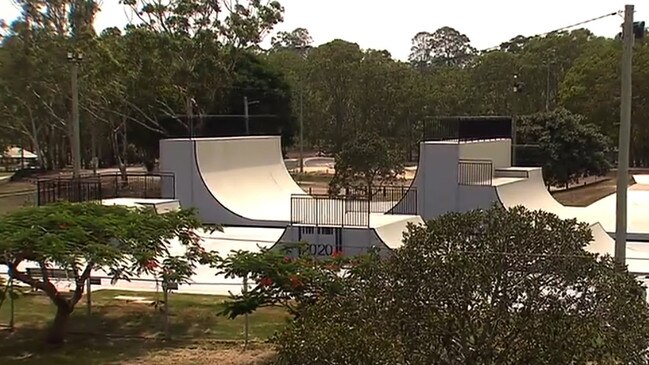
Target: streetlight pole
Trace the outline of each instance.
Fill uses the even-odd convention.
[[[249,105],[257,104],[261,102],[257,100],[253,101],[248,101],[248,97],[244,95],[244,111],[245,125],[246,135],[250,135],[249,116]]]
[[[630,126],[632,99],[632,61],[633,45],[635,39],[633,17],[634,19],[634,5],[626,5],[623,29],[623,39],[624,47],[622,61],[621,94],[620,123],[619,139],[618,162],[617,188],[616,195],[616,224],[615,259],[619,264],[625,265],[627,230],[627,192],[629,179],[628,175],[629,161]]]
[[[72,121],[70,130],[71,136],[71,146],[73,165],[73,177],[76,178],[80,177],[81,164],[80,141],[79,109],[78,90],[78,70],[79,64],[83,59],[83,55],[80,53],[68,52],[67,56],[68,60],[71,64],[71,82],[72,104]]]
[[[300,90],[300,140],[299,153],[300,169],[300,173],[304,173],[304,153],[303,149],[304,145],[303,140],[304,142],[304,130],[303,107],[303,85],[301,81]]]
[[[303,103],[304,95],[304,75],[300,74],[299,78],[300,88],[300,96],[299,94],[300,102],[300,113],[299,117],[300,131],[299,159],[300,165],[300,173],[304,173],[304,120],[303,111],[304,107]],[[312,47],[307,45],[299,48],[303,60],[306,60],[310,51]]]
[[[550,71],[551,71],[550,67],[550,63],[548,62],[546,66],[547,66],[546,88],[546,92],[545,111],[547,112],[549,111],[550,97]]]
[[[245,123],[245,127],[246,135],[250,135],[249,124],[249,108],[248,100],[247,96],[244,96],[244,111]]]

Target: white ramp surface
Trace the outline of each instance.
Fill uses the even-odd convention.
[[[196,161],[198,169],[207,188],[215,199],[219,201],[224,207],[236,214],[252,220],[273,220],[290,221],[290,200],[292,194],[304,194],[304,191],[300,188],[287,171],[282,157],[280,137],[271,136],[265,137],[239,137],[196,140]]]
[[[640,185],[649,186],[649,175],[633,175],[634,181],[635,179],[636,184]]]
[[[166,190],[173,190],[182,207],[187,208],[196,208],[201,219],[207,223],[235,226],[286,227],[290,222],[291,194],[305,194],[286,170],[281,150],[281,141],[279,136],[248,136],[240,137],[188,139],[169,139],[160,141],[160,170],[175,174],[174,186],[165,186]]]
[[[504,179],[494,179],[494,183],[500,202],[507,208],[521,205],[531,210],[541,210],[553,213],[563,219],[575,219],[592,224],[600,224],[605,232],[614,233],[616,228],[616,195],[612,194],[599,200],[586,207],[577,207],[565,206],[556,200],[545,187],[541,168],[511,168],[518,170],[528,170],[528,178]],[[649,241],[649,215],[645,211],[649,205],[649,191],[636,190],[630,189],[628,193],[628,220],[627,225],[628,241]]]

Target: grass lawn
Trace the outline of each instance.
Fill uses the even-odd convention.
[[[334,176],[329,174],[313,173],[301,173],[297,172],[290,174],[296,182],[313,182],[324,183],[328,184]]]
[[[149,355],[179,351],[186,353],[196,348],[205,347],[213,348],[216,352],[237,349],[238,344],[222,345],[222,341],[243,340],[244,317],[233,320],[217,315],[225,297],[184,294],[171,294],[169,302],[170,309],[169,322],[171,340],[162,340],[164,325],[163,314],[152,305],[128,303],[115,299],[117,295],[139,296],[154,300],[155,293],[124,292],[109,290],[93,292],[92,316],[86,314],[85,298],[78,304],[68,326],[68,343],[63,349],[52,351],[41,345],[47,326],[53,317],[54,308],[43,294],[27,294],[15,300],[15,332],[0,331],[0,364],[6,365],[13,364],[135,364],[135,360],[144,356],[147,360],[140,363],[150,363]],[[249,316],[249,331],[251,339],[257,341],[266,340],[287,323],[288,315],[280,308],[264,308]],[[0,324],[7,324],[9,320],[9,305],[5,302],[0,310]],[[154,361],[158,363],[180,365],[202,363],[198,360],[191,362],[178,362]],[[262,355],[271,352],[268,345],[256,345]],[[203,353],[203,357],[212,361],[207,363],[221,363]],[[168,360],[176,355],[168,354],[162,357]]]
[[[3,214],[12,212],[26,206],[31,206],[35,205],[36,199],[35,192],[33,193],[9,194],[0,194],[0,216]]]
[[[578,187],[563,191],[555,192],[552,194],[555,199],[564,205],[585,207],[607,196],[616,192],[616,179],[612,178],[581,187]]]

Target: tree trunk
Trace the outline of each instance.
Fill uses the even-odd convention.
[[[50,345],[54,345],[58,346],[63,345],[65,337],[65,333],[67,324],[72,311],[67,303],[61,303],[57,305],[57,309],[55,317],[51,327],[48,332],[46,339],[46,343]]]

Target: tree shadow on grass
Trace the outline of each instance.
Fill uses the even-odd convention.
[[[150,304],[128,303],[104,299],[93,305],[91,315],[87,314],[85,306],[81,303],[74,311],[67,326],[67,340],[65,346],[56,350],[46,346],[43,342],[49,322],[24,322],[28,317],[34,318],[35,313],[22,318],[14,332],[0,331],[0,364],[7,365],[20,364],[95,365],[113,363],[144,357],[151,353],[187,347],[200,342],[243,340],[243,318],[232,320],[217,315],[220,308],[220,304],[184,303],[171,301],[168,319],[168,332],[171,338],[165,338],[165,320],[164,311]],[[250,326],[251,340],[265,340],[286,323],[286,314],[278,309],[261,311],[250,316]]]
[[[0,330],[0,364],[6,365],[19,364],[30,364],[84,365],[105,364],[137,358],[161,349],[183,347],[201,339],[193,328],[191,319],[180,320],[171,315],[169,327],[172,339],[164,339],[164,329],[163,314],[154,308],[138,305],[123,305],[115,306],[105,305],[94,309],[89,317],[85,312],[85,308],[78,308],[73,314],[69,322],[65,346],[55,349],[43,344],[48,327],[41,325],[27,325],[17,327],[14,332]]]
[[[25,365],[47,364],[68,365],[78,365],[82,364],[95,365],[106,364],[136,358],[167,347],[183,346],[184,344],[174,341],[167,341],[126,338],[115,338],[111,337],[72,333],[68,335],[66,343],[62,348],[53,349],[43,344],[43,338],[45,333],[43,328],[37,328],[23,327],[12,333],[5,331],[0,333],[0,363],[6,365],[20,364]]]

